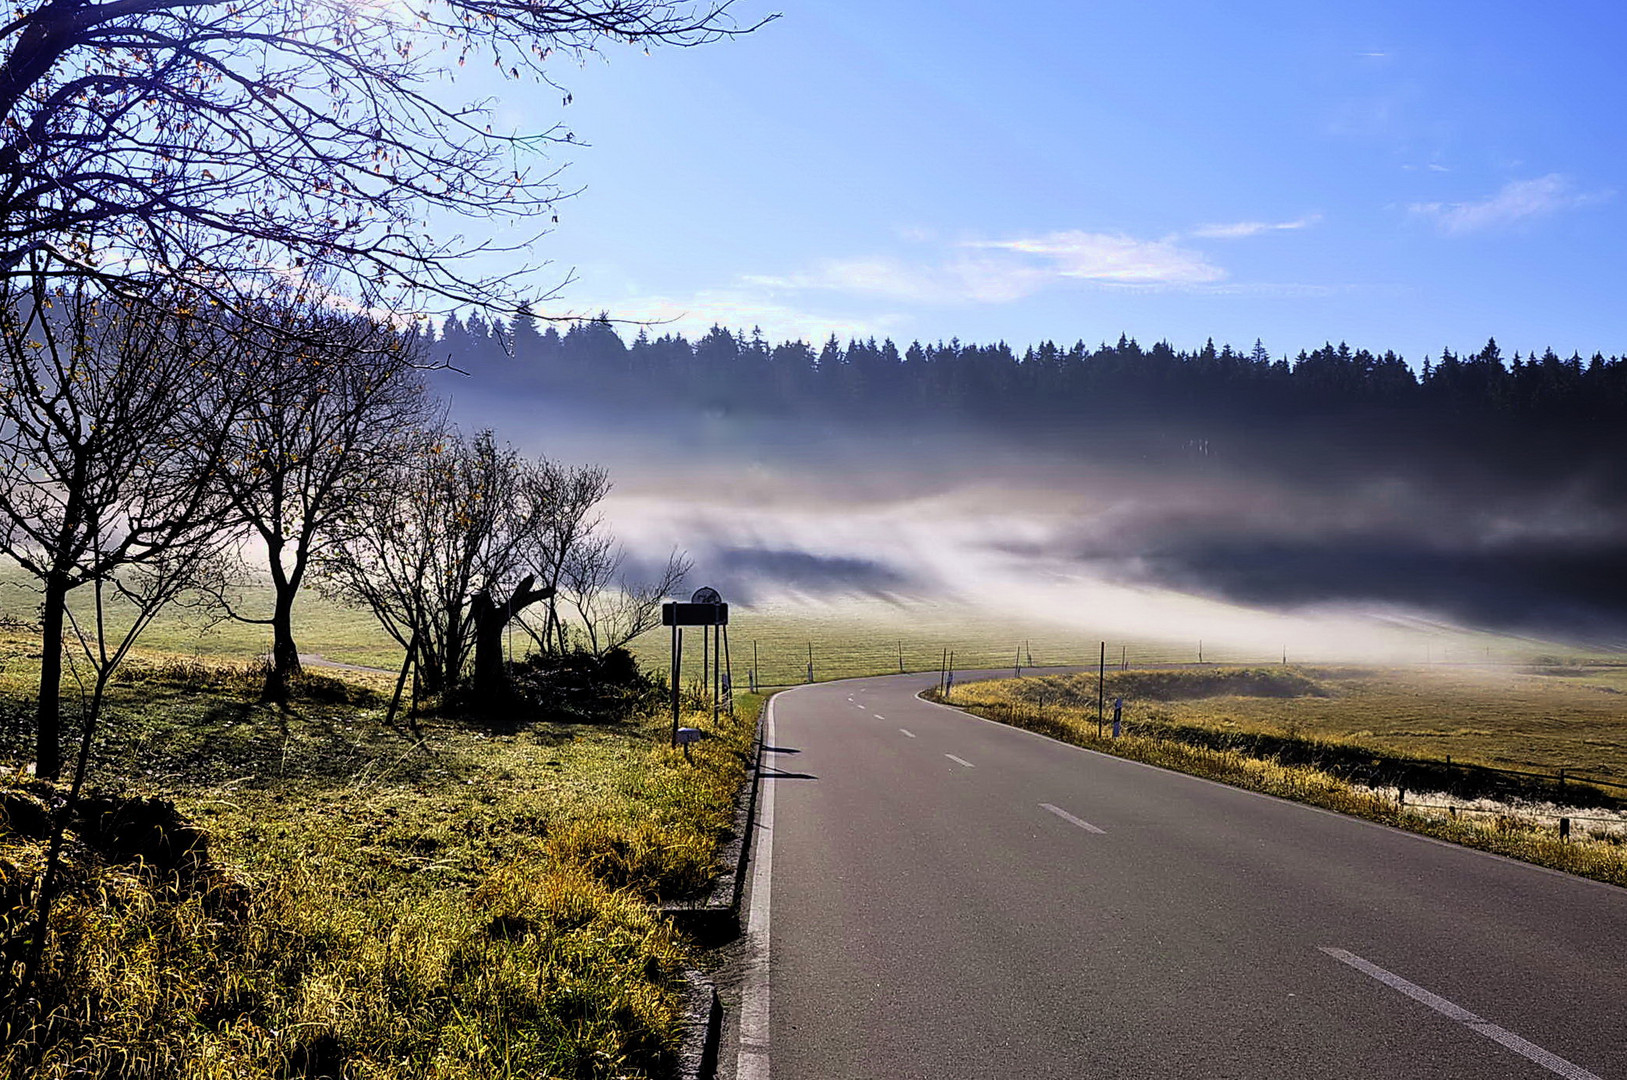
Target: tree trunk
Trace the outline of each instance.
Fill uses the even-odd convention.
[[[53,574],[46,578],[42,618],[42,646],[41,669],[37,708],[36,754],[36,774],[43,779],[56,780],[61,773],[60,691],[64,618],[69,583],[65,575]]]
[[[432,635],[426,631],[418,640],[418,661],[414,664],[415,679],[422,693],[427,696],[435,696],[443,690],[442,678],[445,666],[443,657],[435,647]]]
[[[503,632],[514,615],[533,603],[552,597],[554,590],[550,587],[533,588],[534,576],[527,575],[505,601],[500,603],[493,598],[489,589],[483,589],[472,597],[470,608],[474,632],[474,667],[471,689],[474,700],[481,706],[497,704],[504,698],[508,685],[507,669],[503,655]]]
[[[297,647],[292,630],[292,609],[297,589],[293,582],[276,580],[274,606],[271,621],[273,637],[271,663],[263,693],[265,700],[285,700],[292,678],[302,671]]]
[[[474,626],[474,665],[471,689],[475,700],[483,705],[497,702],[507,686],[507,676],[502,653],[502,634],[509,618],[507,609],[493,600],[488,590],[482,590],[473,596],[470,609]]]

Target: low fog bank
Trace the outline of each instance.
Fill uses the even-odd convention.
[[[1119,418],[1112,438],[1100,429],[1087,448],[1050,438],[1021,439],[914,415],[847,423],[676,409],[606,410],[602,405],[484,396],[473,385],[453,392],[453,417],[468,428],[489,425],[528,450],[607,465],[617,486],[605,510],[635,565],[660,563],[675,545],[695,558],[694,582],[712,584],[737,603],[823,603],[863,596],[898,605],[950,604],[1064,626],[1112,627],[1143,640],[1207,640],[1273,655],[1282,646],[1321,658],[1418,659],[1428,639],[1488,632],[1611,650],[1627,646],[1627,515],[1614,462],[1557,447],[1533,448],[1527,469],[1480,461],[1445,432],[1440,445],[1397,444],[1382,454],[1349,453],[1339,430],[1209,426],[1192,439],[1154,419]]]

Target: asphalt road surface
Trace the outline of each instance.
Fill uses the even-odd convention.
[[[751,877],[738,1045],[727,1047],[724,1071],[744,1080],[896,1078],[1432,1078],[1627,1079],[1627,892],[1294,804],[1074,748],[917,699],[930,675],[855,680],[796,688],[774,698]]]

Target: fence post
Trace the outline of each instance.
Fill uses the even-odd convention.
[[[1568,840],[1570,836],[1570,831],[1571,821],[1569,817],[1561,817],[1559,821],[1559,835],[1562,840]]]
[[[1104,702],[1105,668],[1105,641],[1100,644],[1098,690],[1097,740],[1102,738]]]

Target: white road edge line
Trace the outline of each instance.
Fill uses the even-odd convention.
[[[1104,830],[1052,804],[1042,802],[1039,806],[1066,821],[1090,833],[1101,835],[1106,835]]]
[[[1331,947],[1318,947],[1320,951],[1490,1039],[1556,1074],[1571,1080],[1602,1080],[1597,1075],[1547,1051],[1536,1045],[1403,978],[1377,966],[1343,949]]]
[[[770,987],[769,982],[771,871],[774,824],[775,784],[759,777],[758,815],[747,930],[750,959],[742,980],[739,1025],[740,1043],[736,1069],[736,1080],[770,1080]],[[776,746],[774,708],[776,698],[770,698],[766,707],[764,736],[767,748]]]
[[[965,767],[970,768],[976,767],[972,763],[953,754],[946,754],[944,755],[951,760]]]
[[[905,728],[900,728],[898,729],[904,736],[912,738],[916,738],[914,733]]]

